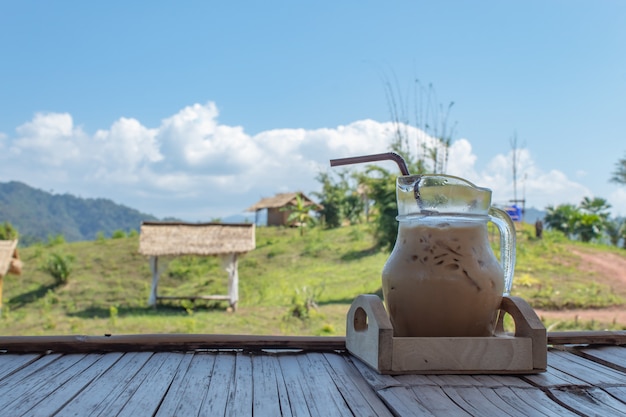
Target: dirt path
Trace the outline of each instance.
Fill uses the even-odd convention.
[[[598,252],[591,250],[575,248],[577,249],[572,249],[572,253],[580,257],[580,268],[607,285],[611,286],[618,295],[626,300],[626,255],[619,255],[614,253],[604,252]],[[604,309],[583,310],[579,309],[573,310],[552,311],[536,310],[540,318],[544,318],[558,320],[572,320],[589,321],[593,320],[604,323],[619,323],[626,326],[626,307],[613,307]]]

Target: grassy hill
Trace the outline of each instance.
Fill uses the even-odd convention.
[[[140,212],[134,209],[117,204],[107,199],[85,199],[66,194],[54,194],[31,187],[21,182],[13,181],[7,183],[0,183],[0,222],[7,221],[17,228],[20,234],[20,245],[28,244],[36,242],[45,242],[50,237],[61,235],[68,241],[94,240],[99,233],[110,236],[117,230],[129,231],[138,230],[143,220],[158,220],[154,216]]]
[[[138,236],[52,245],[37,245],[19,250],[25,267],[22,276],[4,276],[4,305],[0,319],[0,334],[7,335],[170,333],[288,334],[295,335],[345,335],[345,316],[354,297],[363,293],[380,293],[380,272],[388,254],[372,249],[373,243],[366,224],[332,230],[310,229],[301,237],[297,229],[264,227],[257,228],[257,248],[239,260],[240,300],[237,312],[228,312],[226,302],[180,301],[160,304],[157,309],[147,307],[151,278],[147,259],[138,254]],[[612,286],[607,277],[591,275],[580,267],[580,260],[571,249],[582,246],[587,251],[603,253],[614,249],[571,242],[557,234],[546,232],[543,240],[535,240],[529,227],[518,236],[518,257],[513,294],[522,296],[535,307],[545,309],[580,308],[600,308],[625,304],[626,296],[622,289]],[[225,294],[227,277],[216,258],[183,257],[172,259],[160,282],[160,295]],[[73,267],[67,284],[57,286],[51,276],[39,269],[52,253],[74,257]],[[561,328],[626,328],[626,323],[562,323]],[[620,256],[625,257],[624,251],[615,250]]]

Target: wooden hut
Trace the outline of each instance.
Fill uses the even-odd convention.
[[[17,275],[20,275],[22,270],[22,262],[19,258],[18,252],[17,250],[18,240],[0,240],[0,311],[2,308],[2,299],[3,277],[9,273]]]
[[[139,253],[150,257],[150,264],[152,275],[152,285],[149,300],[149,306],[156,306],[158,299],[191,299],[228,300],[231,308],[235,309],[238,301],[238,280],[237,257],[255,248],[255,225],[250,223],[241,224],[215,223],[150,222],[143,222],[141,226],[139,248]],[[182,297],[167,297],[158,295],[158,283],[160,275],[166,268],[167,262],[159,262],[160,258],[179,256],[183,255],[216,256],[221,258],[223,266],[229,276],[228,289],[228,295],[194,295]]]
[[[255,212],[258,220],[258,212],[264,209],[267,209],[267,226],[280,226],[289,225],[287,220],[290,214],[289,207],[293,207],[297,205],[297,196],[304,200],[305,204],[310,206],[312,211],[318,211],[322,209],[322,206],[313,201],[302,192],[293,192],[289,193],[280,193],[268,198],[264,198],[246,210],[249,212]]]

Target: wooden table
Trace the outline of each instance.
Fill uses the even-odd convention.
[[[0,337],[0,398],[0,416],[248,416],[498,416],[574,416],[579,415],[626,416],[626,332],[600,333],[549,334],[548,369],[545,373],[523,376],[473,375],[381,375],[344,351],[344,338],[307,338],[213,335],[154,335],[98,337]]]

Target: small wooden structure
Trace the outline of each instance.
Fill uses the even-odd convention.
[[[358,357],[381,374],[399,375],[404,374],[528,374],[545,372],[547,365],[546,329],[532,308],[520,297],[504,297],[501,304],[499,320],[495,335],[491,337],[394,337],[392,324],[380,298],[372,294],[364,294],[357,297],[351,306],[347,318],[347,336],[346,345],[349,352]],[[510,314],[515,323],[515,335],[504,334],[502,320],[505,313]],[[427,317],[415,318],[427,320]]]
[[[19,255],[17,250],[18,240],[0,240],[0,312],[2,308],[2,299],[3,277],[9,273],[17,275],[20,275],[22,270],[22,262],[19,258]]]
[[[151,291],[148,302],[149,306],[156,306],[158,299],[192,299],[215,300],[227,300],[234,310],[238,301],[238,277],[237,260],[238,256],[254,249],[255,245],[255,225],[250,223],[193,223],[171,222],[143,222],[141,226],[139,248],[139,253],[150,257],[150,264],[152,275],[152,282]],[[159,258],[184,255],[211,256],[219,256],[228,275],[228,295],[196,295],[180,297],[164,296],[158,296],[158,283],[160,275],[166,268],[167,262],[159,263]]]
[[[318,211],[322,209],[322,206],[316,203],[309,198],[302,192],[293,192],[289,193],[281,193],[269,198],[264,198],[246,210],[247,211],[256,213],[256,223],[258,223],[258,216],[260,211],[267,208],[267,226],[284,226],[289,224],[287,220],[290,214],[289,208],[297,205],[297,195],[304,201],[306,205],[310,206],[312,211]]]

